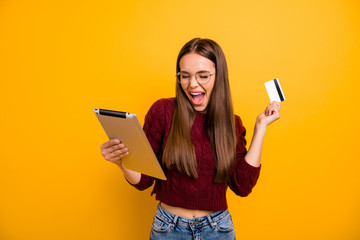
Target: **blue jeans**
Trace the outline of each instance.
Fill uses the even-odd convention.
[[[218,211],[205,216],[191,219],[181,217],[171,213],[166,210],[159,204],[154,218],[150,235],[150,240],[161,240],[165,239],[178,240],[191,240],[189,239],[198,240],[217,240],[221,239],[226,240],[235,240],[235,233],[232,221],[231,216],[228,210]]]

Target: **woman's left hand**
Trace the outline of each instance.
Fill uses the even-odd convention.
[[[279,102],[273,101],[266,107],[265,111],[260,114],[257,118],[256,124],[262,126],[266,127],[267,126],[281,117],[279,112],[281,107],[281,103]]]

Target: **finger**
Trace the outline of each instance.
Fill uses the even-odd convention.
[[[111,153],[109,153],[103,154],[103,156],[106,160],[111,161],[111,159],[117,158],[121,158],[128,155],[128,153],[129,153],[127,148],[124,149],[118,150],[117,150]]]
[[[266,108],[264,112],[266,117],[267,115],[268,117],[269,111],[268,113],[268,108]]]
[[[120,149],[115,151],[110,154],[108,155],[110,155],[110,159],[116,157],[120,156],[128,152],[128,149],[126,148],[122,148],[124,149]]]
[[[281,107],[281,103],[279,102],[272,102],[274,103],[270,105],[275,106],[279,111]]]
[[[266,107],[265,111],[265,115],[267,116],[271,115],[271,111],[272,105],[270,105]]]
[[[120,149],[120,148],[119,144],[117,144],[106,148],[102,148],[101,150],[101,154],[105,157],[105,156],[110,154],[119,149]]]
[[[103,150],[110,152],[120,149],[126,148],[125,144],[124,144],[120,141],[122,143],[115,144],[110,146],[106,148],[103,148]]]
[[[273,105],[269,106],[268,106],[266,111],[267,113],[266,117],[267,116],[270,116],[278,113],[278,109],[277,106]]]
[[[108,161],[113,163],[117,163],[117,164],[121,162],[122,158],[120,157],[113,157],[115,158],[108,159]]]
[[[108,141],[101,145],[101,149],[109,148],[111,146],[116,144],[120,144],[122,142],[118,139],[112,139]]]
[[[269,108],[267,116],[271,116],[273,113],[274,112],[270,109]]]
[[[265,115],[268,116],[269,116],[273,114],[273,109],[276,108],[277,108],[279,111],[281,107],[281,103],[276,101],[271,101],[267,107],[266,106]]]
[[[276,108],[272,109],[272,114],[271,115],[275,117],[275,120],[279,118],[280,118],[280,114],[278,109],[275,107]]]
[[[127,147],[123,144],[116,144],[112,146],[107,149],[109,153],[113,152],[117,150],[126,148]]]
[[[277,101],[272,101],[271,100],[270,105],[275,104],[281,103]]]
[[[276,113],[278,110],[276,106],[272,106],[274,107],[270,108],[270,115],[276,114]]]
[[[124,152],[126,153],[120,154],[120,155],[109,159],[110,162],[118,162],[122,160],[122,158],[123,158],[129,155],[129,152]]]
[[[119,147],[121,146],[117,145],[113,145],[112,147],[106,148],[101,150],[101,155],[107,160],[108,160],[114,156],[112,154],[116,151],[120,149],[124,149]]]
[[[113,154],[117,154],[119,153],[115,151],[126,149],[125,151],[127,151],[126,146],[123,144],[117,144],[115,145],[114,145],[106,149],[103,149],[102,152],[103,157],[105,155],[111,154],[115,153]]]

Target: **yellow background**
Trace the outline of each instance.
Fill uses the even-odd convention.
[[[248,131],[247,139],[250,143],[255,118],[269,102],[263,83],[278,76],[287,99],[283,104],[281,119],[269,127],[265,140],[260,178],[251,195],[246,198],[241,198],[228,191],[229,210],[232,214],[238,239],[342,239],[351,240],[360,239],[360,231],[359,122],[360,68],[359,64],[360,20],[360,4],[358,0],[238,1],[168,1],[164,0],[144,1],[57,1],[34,0],[30,1],[1,0],[0,5],[0,149],[0,240],[47,239],[147,239],[157,203],[150,195],[150,189],[143,192],[137,191],[127,183],[118,168],[101,157],[100,146],[107,138],[93,112],[94,107],[135,112],[142,123],[148,108],[159,98],[174,96],[176,56],[183,44],[194,37],[212,38],[221,45],[227,57],[235,112],[241,116]]]

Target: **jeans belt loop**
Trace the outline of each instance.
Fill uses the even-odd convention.
[[[178,218],[178,215],[175,215],[172,222],[173,222],[174,226],[176,226]]]
[[[212,228],[215,228],[217,224],[218,223],[214,222],[210,216],[211,215],[208,215],[206,216]]]

